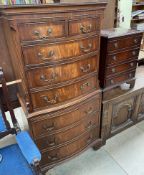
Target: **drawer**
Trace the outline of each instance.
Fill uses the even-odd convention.
[[[70,142],[77,137],[78,137],[88,131],[95,127],[100,128],[100,113],[95,111],[93,114],[87,116],[87,118],[79,124],[75,125],[77,126],[72,127],[67,130],[62,131],[59,133],[51,135],[49,133],[48,136],[43,137],[36,140],[35,141],[40,150],[46,149],[48,148],[60,146],[62,144]],[[99,131],[97,134],[98,137],[99,133]]]
[[[106,87],[118,84],[122,82],[126,82],[124,81],[131,79],[135,77],[135,70],[133,71],[128,73],[128,72],[121,74],[118,75],[118,76],[108,79],[106,79]]]
[[[107,77],[112,76],[116,74],[117,74],[128,71],[132,69],[136,68],[137,64],[137,61],[130,61],[132,62],[128,62],[117,66],[109,67],[106,68],[106,75]]]
[[[99,138],[98,135],[99,129],[97,128],[95,128],[93,129],[82,136],[77,140],[62,147],[55,149],[44,152],[42,154],[41,166],[45,165],[46,164],[52,164],[56,162],[58,162],[66,158],[73,156],[73,155],[78,153],[84,149],[90,144],[94,141],[98,139]]]
[[[96,54],[95,56],[79,61],[68,64],[64,64],[56,66],[50,67],[46,67],[38,68],[28,71],[27,74],[29,86],[30,88],[37,87],[45,86],[49,85],[49,86],[56,83],[60,83],[65,81],[72,80],[72,79],[80,77],[92,72],[97,71],[98,67],[98,57]]]
[[[99,32],[100,30],[100,18],[98,17],[87,17],[83,18],[80,18],[69,21],[69,35],[75,35],[84,34],[88,34],[92,32],[97,32],[95,31]]]
[[[18,26],[18,28],[21,42],[22,41],[39,41],[51,39],[57,38],[61,38],[67,36],[67,26],[65,20],[60,20],[58,21],[54,20],[48,21],[42,21],[26,23],[20,23]]]
[[[95,74],[93,77],[89,78],[73,84],[57,88],[54,88],[50,90],[47,90],[36,92],[31,93],[31,97],[34,110],[35,109],[46,107],[50,107],[58,104],[60,105],[61,103],[72,99],[77,97],[81,95],[87,94],[87,93],[95,90],[99,88],[97,80],[97,76]]]
[[[76,125],[76,123],[80,122],[80,121],[85,119],[88,115],[90,115],[96,111],[100,111],[101,105],[101,95],[99,94],[93,97],[92,97],[84,102],[73,107],[70,107],[65,111],[62,110],[61,113],[59,111],[58,113],[41,115],[35,118],[29,119],[29,123],[31,127],[34,137],[37,138],[46,134],[56,133],[59,132],[64,129],[68,128],[72,125]]]
[[[63,43],[55,43],[39,45],[28,46],[23,47],[24,63],[26,65],[32,65],[47,64],[51,64],[57,62],[66,61],[69,59],[73,59],[76,57],[97,51],[99,48],[99,36],[93,36],[95,37],[91,37],[76,41],[70,41]]]
[[[142,36],[140,35],[134,35],[136,36],[131,36],[123,38],[120,38],[116,40],[111,40],[113,41],[108,42],[108,52],[116,51],[120,49],[124,49],[129,48],[133,46],[134,46],[138,45],[136,46],[140,47]]]
[[[112,65],[127,61],[131,59],[137,59],[137,56],[138,58],[140,48],[137,48],[135,49],[124,51],[119,52],[115,54],[109,54],[107,57],[107,63],[108,65]]]

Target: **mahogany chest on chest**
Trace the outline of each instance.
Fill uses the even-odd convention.
[[[90,146],[98,147],[101,143],[100,130],[101,96],[98,79],[99,57],[100,29],[103,13],[106,3],[102,2],[100,3],[66,4],[42,5],[14,7],[4,7],[0,9],[1,20],[5,31],[4,35],[6,39],[15,75],[17,79],[22,79],[22,83],[19,87],[19,98],[22,106],[27,116],[31,133],[42,154],[41,167],[45,170],[81,152]]]
[[[128,81],[132,80],[135,76],[135,72],[137,65],[138,58],[142,37],[142,32],[134,30],[130,30],[121,28],[117,28],[113,29],[101,30],[101,36],[100,63],[99,74],[100,86],[103,88],[108,88],[116,86]]]

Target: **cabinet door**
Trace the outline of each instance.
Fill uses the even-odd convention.
[[[144,119],[144,92],[141,97],[141,98],[138,111],[137,119],[138,121]]]
[[[133,124],[134,122],[134,115],[133,115],[135,107],[135,97],[130,97],[132,98],[127,99],[117,102],[112,105],[112,117],[111,130],[111,134],[113,135],[121,131],[127,127]]]

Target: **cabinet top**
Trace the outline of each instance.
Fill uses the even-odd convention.
[[[101,31],[101,35],[102,37],[111,38],[119,37],[128,35],[137,34],[144,33],[141,31],[131,29],[119,28],[111,28],[113,29],[109,29],[103,30]]]

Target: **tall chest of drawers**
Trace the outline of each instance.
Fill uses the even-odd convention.
[[[129,82],[130,80],[134,79],[135,75],[135,72],[137,65],[138,58],[140,47],[142,36],[142,32],[134,30],[130,30],[121,28],[114,28],[116,29],[112,29],[102,30],[101,35],[100,64],[100,70],[99,74],[100,84],[102,88],[108,89],[112,87],[116,86],[125,82]]]
[[[100,29],[101,21],[106,3],[101,1],[100,3],[74,4],[59,4],[27,6],[4,7],[0,9],[1,20],[5,29],[5,36],[10,54],[12,63],[16,78],[23,80],[19,87],[19,91],[18,96],[22,106],[27,116],[31,133],[42,154],[41,167],[45,170],[81,152],[90,146],[98,147],[101,144],[100,131],[101,93],[98,80],[99,57]]]

